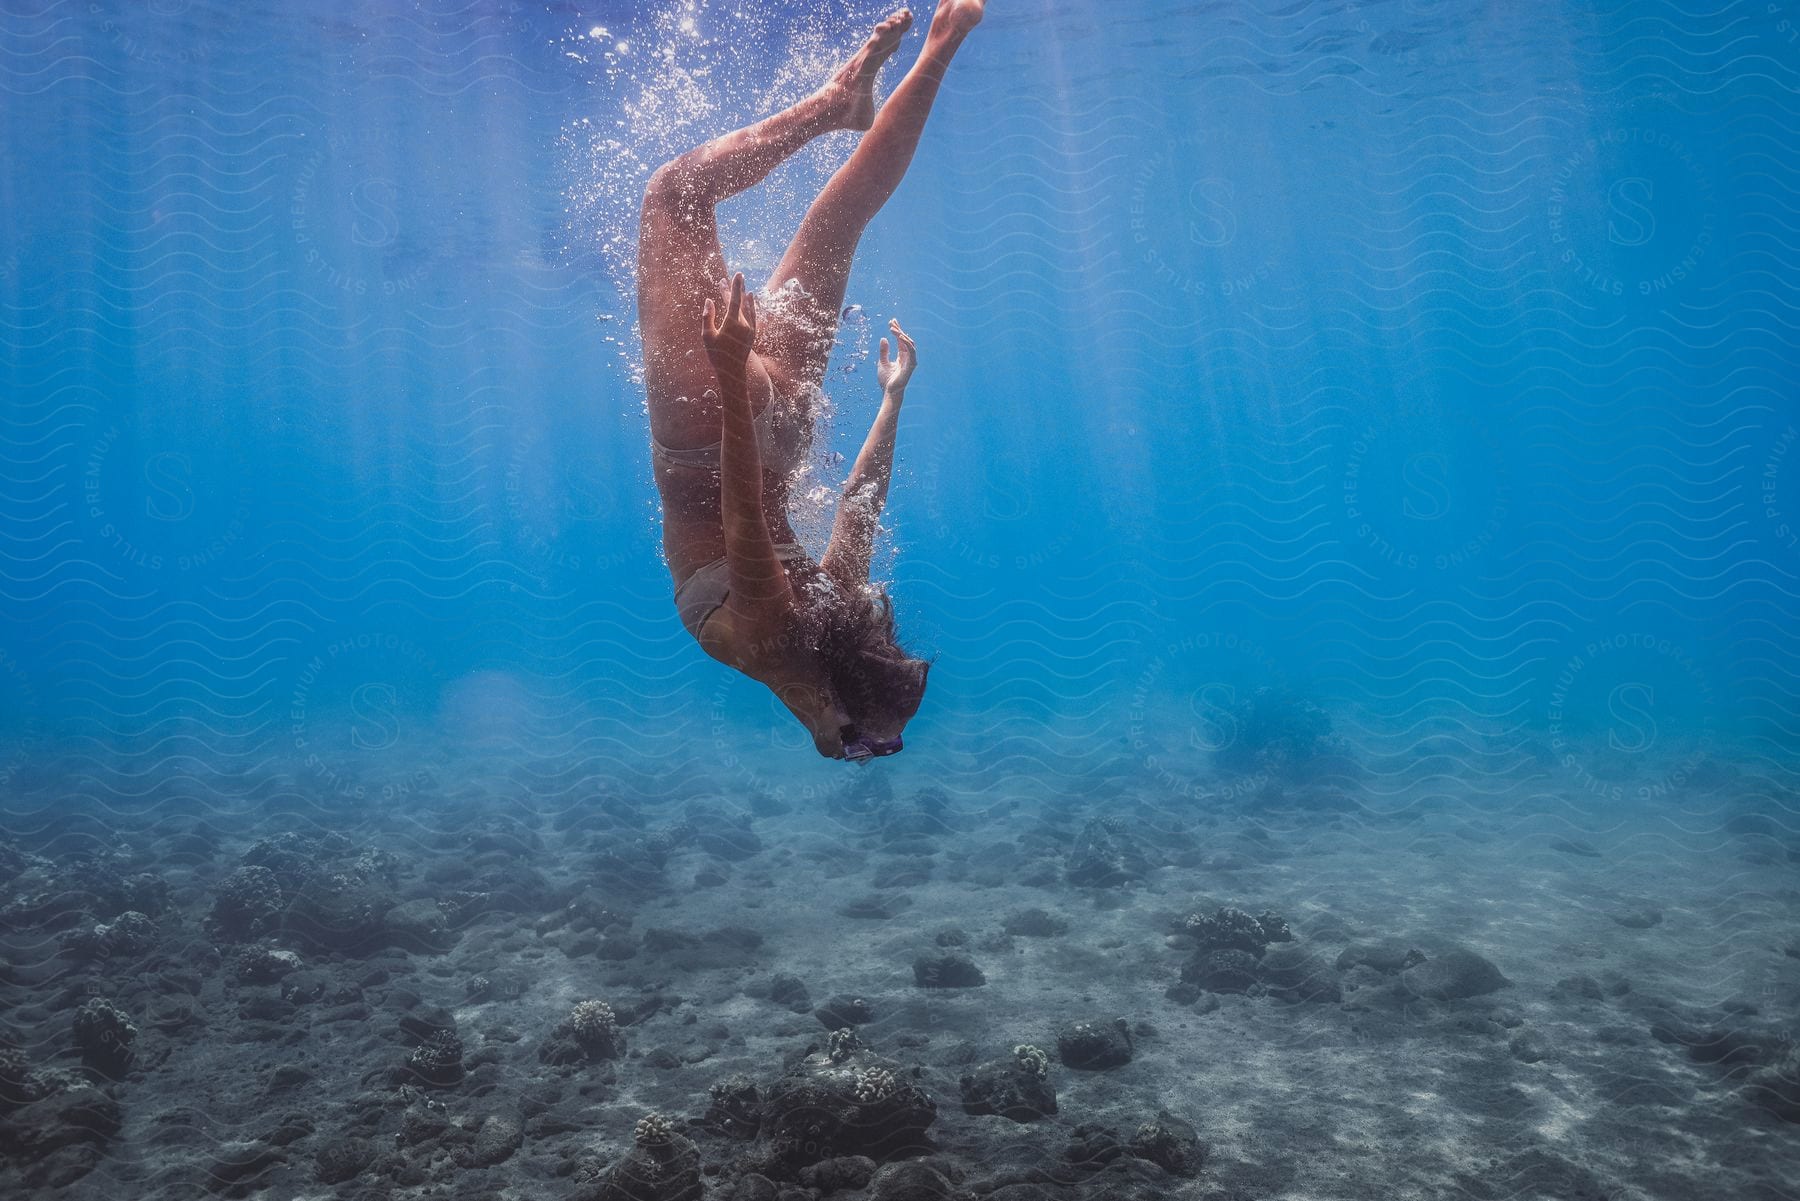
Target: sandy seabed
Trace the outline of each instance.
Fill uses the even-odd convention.
[[[0,826],[0,1191],[10,1197],[721,1198],[725,1199],[1132,1198],[1794,1198],[1800,1187],[1800,819],[1766,777],[1715,758],[1651,801],[1596,801],[1559,757],[1542,753],[1471,784],[1425,760],[1409,768],[1346,754],[1239,778],[1217,773],[1178,801],[1142,765],[1024,787],[867,768],[805,802],[710,781],[645,801],[581,763],[545,775],[496,764],[422,765],[404,803],[324,802],[276,775],[203,797],[190,788],[138,810],[62,798],[44,767]]]

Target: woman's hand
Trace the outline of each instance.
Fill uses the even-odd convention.
[[[889,326],[899,346],[898,356],[890,358],[890,342],[885,338],[881,339],[879,363],[877,373],[878,382],[885,392],[897,395],[903,393],[912,375],[917,363],[916,347],[913,341],[902,329],[897,320],[890,320]]]
[[[737,273],[730,284],[728,307],[723,319],[716,319],[716,304],[711,298],[705,302],[703,320],[703,342],[716,371],[742,371],[747,361],[754,342],[757,326],[754,297],[746,293],[744,275]]]

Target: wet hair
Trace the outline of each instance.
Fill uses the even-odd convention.
[[[885,589],[839,590],[830,602],[816,608],[815,644],[836,695],[851,720],[861,728],[883,731],[900,729],[916,714],[924,695],[931,662],[911,656],[897,641],[891,602]]]

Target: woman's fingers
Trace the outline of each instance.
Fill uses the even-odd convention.
[[[728,320],[736,320],[741,316],[743,308],[745,292],[745,280],[741,272],[734,275],[730,288],[730,299],[728,313]]]
[[[746,325],[753,334],[755,330],[757,322],[756,308],[754,294],[743,293],[742,316]],[[742,287],[742,276],[739,275],[739,286]]]
[[[882,338],[879,344],[879,366],[884,369],[889,366],[890,358],[890,345],[888,339]]]
[[[890,328],[895,335],[904,353],[910,355],[914,354],[916,350],[914,342],[905,332],[900,325],[897,319],[890,319]]]
[[[709,299],[704,302],[703,311],[703,332],[704,340],[710,344],[716,337],[716,328],[715,319],[716,309],[713,300]]]

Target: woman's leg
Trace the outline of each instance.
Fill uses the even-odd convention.
[[[816,385],[822,380],[856,249],[864,230],[896,189],[911,162],[943,78],[956,51],[982,17],[986,0],[940,0],[919,59],[883,106],[851,157],[831,178],[809,210],[769,285],[771,293],[795,280],[805,294],[798,311],[785,316],[766,339],[765,357],[797,383]]]
[[[817,93],[785,111],[689,151],[655,171],[645,192],[640,233],[638,283],[640,322],[648,370],[654,379],[666,369],[677,369],[700,345],[700,315],[705,302],[718,296],[727,272],[718,240],[715,205],[761,182],[771,171],[817,135],[839,129],[867,129],[873,118],[873,89],[876,72],[896,48],[912,17],[899,12],[879,25],[861,50]]]

